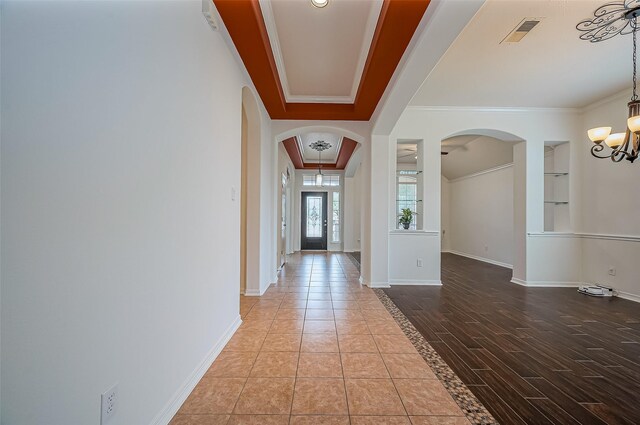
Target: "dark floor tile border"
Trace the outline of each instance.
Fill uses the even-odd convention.
[[[470,422],[475,425],[497,425],[498,423],[482,404],[417,330],[413,325],[386,294],[382,289],[372,289],[420,354],[431,368],[455,401],[463,411]]]

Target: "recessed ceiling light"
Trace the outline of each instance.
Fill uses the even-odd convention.
[[[328,4],[329,0],[311,0],[311,2],[314,6],[318,8],[322,8],[326,6]]]

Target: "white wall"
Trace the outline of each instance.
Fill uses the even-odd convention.
[[[446,252],[450,251],[451,247],[450,238],[451,240],[451,225],[450,216],[451,212],[450,199],[450,187],[449,180],[441,174],[441,251]]]
[[[610,285],[616,288],[625,296],[640,300],[640,285],[635,266],[640,254],[640,222],[637,218],[640,207],[640,189],[637,184],[640,179],[640,165],[638,161],[632,164],[625,160],[617,164],[607,160],[593,158],[589,151],[590,143],[586,137],[587,129],[598,126],[611,125],[616,133],[624,131],[628,112],[627,106],[629,91],[625,91],[619,95],[586,109],[582,125],[584,145],[580,152],[582,166],[582,198],[581,213],[582,225],[578,231],[584,234],[582,238],[583,260],[583,281],[589,283],[600,283]],[[611,277],[608,273],[610,267],[616,268],[616,275]]]
[[[260,104],[261,119],[263,123],[261,127],[262,132],[261,137],[262,150],[260,188],[261,192],[260,205],[260,225],[261,243],[260,264],[261,268],[260,289],[260,295],[265,292],[269,285],[277,281],[278,261],[277,238],[279,237],[280,227],[278,211],[278,205],[280,201],[278,197],[279,176],[277,172],[278,162],[277,145],[273,142],[271,130],[271,121],[264,107]]]
[[[570,141],[572,151],[580,148],[582,140],[578,138],[580,115],[574,110],[509,108],[410,107],[405,110],[392,133],[390,144],[395,140],[425,140],[424,166],[425,174],[425,229],[436,232],[437,244],[426,244],[433,247],[426,255],[425,261],[438,266],[423,268],[420,281],[430,282],[439,280],[440,239],[441,200],[440,147],[441,140],[465,131],[488,130],[477,134],[491,136],[506,141],[527,141],[514,145],[514,240],[513,251],[514,277],[518,283],[530,285],[573,284],[579,280],[580,268],[579,260],[580,244],[572,242],[568,248],[559,239],[537,237],[543,232],[544,198],[544,141]],[[387,251],[388,262],[392,262],[401,255],[412,255],[408,242]],[[372,200],[371,209],[385,208],[396,201],[389,195],[384,205]],[[541,254],[562,246],[566,251],[552,258],[546,258]],[[389,181],[393,178],[384,168],[373,167],[373,174],[385,174]],[[393,280],[393,276],[384,276],[383,270],[374,281]],[[581,176],[574,172],[570,186],[575,185]],[[575,194],[572,189],[572,206],[571,214],[575,214]],[[379,252],[371,261],[377,263],[383,261]],[[372,231],[382,235],[382,230],[372,226]],[[384,164],[384,160],[380,158],[379,163]],[[555,281],[554,276],[563,279]]]
[[[112,425],[165,423],[211,360],[238,321],[239,237],[239,196],[232,202],[231,189],[240,187],[241,90],[246,81],[219,33],[212,32],[201,14],[201,1],[125,2],[4,2],[2,6],[2,107],[1,111],[2,255],[2,424],[90,425],[99,423],[100,393],[119,382],[119,406]],[[271,155],[264,172],[276,159]]]
[[[291,249],[291,236],[293,224],[292,221],[292,211],[294,210],[293,199],[293,191],[295,187],[295,176],[296,178],[295,168],[288,155],[283,145],[279,142],[278,147],[278,165],[277,206],[276,204],[278,221],[277,233],[278,257],[283,249],[287,255],[292,252],[287,250],[287,244]],[[282,193],[283,195],[282,178],[283,174],[289,176],[286,187],[284,189],[286,200],[286,208],[284,215],[286,224],[285,235],[285,246],[282,246],[281,225],[282,213]]]
[[[449,181],[450,203],[450,250],[455,253],[510,267],[513,263],[514,225],[514,208],[513,187],[514,177],[512,164],[505,166]]]
[[[345,200],[344,207],[344,227],[343,232],[344,242],[343,247],[345,252],[349,252],[360,251],[361,231],[362,178],[362,167],[358,167],[353,177],[345,177],[344,196]]]

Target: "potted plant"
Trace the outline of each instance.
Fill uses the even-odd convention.
[[[401,210],[402,214],[400,216],[399,220],[399,224],[401,224],[402,225],[404,229],[409,229],[411,223],[413,218],[413,213],[410,208],[404,208]]]

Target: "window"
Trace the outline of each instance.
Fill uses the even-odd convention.
[[[338,175],[324,175],[323,178],[323,186],[339,186],[340,184],[340,176]]]
[[[340,175],[329,175],[323,174],[323,182],[322,186],[325,187],[325,186],[336,187],[340,185]],[[313,175],[303,175],[303,186],[315,186],[315,174]]]
[[[323,211],[322,200],[323,200],[321,196],[309,196],[305,199],[307,200],[306,211],[306,237],[322,237],[322,209]]]
[[[400,172],[397,179],[397,212],[398,218],[402,213],[402,209],[409,208],[412,212],[417,212],[417,180],[416,175],[410,175]],[[415,216],[410,225],[410,229],[416,230],[416,222]],[[397,223],[397,228],[402,228],[401,224]]]
[[[332,230],[333,228],[332,237],[332,243],[340,243],[340,198],[339,200],[340,192],[333,192],[332,197]]]
[[[423,218],[423,206],[422,197],[424,187],[422,174],[424,163],[423,140],[398,140],[397,143],[395,187],[396,214],[394,228],[401,229],[414,230],[422,230],[424,225]],[[403,209],[410,210],[411,214],[404,215],[400,224]]]

